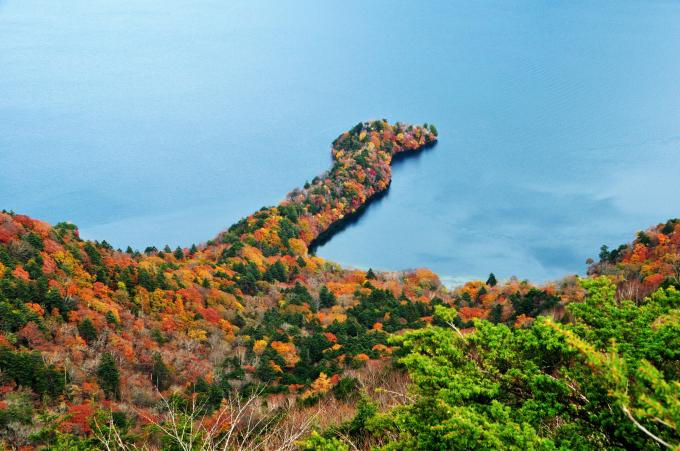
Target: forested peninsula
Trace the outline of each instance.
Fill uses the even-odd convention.
[[[0,212],[0,449],[259,449],[677,449],[680,443],[680,220],[673,219],[639,233],[632,243],[600,250],[598,261],[590,261],[587,277],[571,276],[540,286],[521,279],[473,281],[456,288],[443,287],[437,275],[427,269],[399,272],[348,269],[314,255],[309,249],[390,187],[392,159],[436,144],[438,132],[434,125],[415,126],[380,120],[360,123],[332,142],[332,166],[274,206],[262,208],[206,242],[176,249],[116,250],[105,241],[81,240],[75,224],[51,224],[9,211]]]

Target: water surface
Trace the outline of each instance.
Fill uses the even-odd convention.
[[[318,250],[319,255],[351,266],[395,269],[428,266],[452,281],[494,273],[503,278],[514,274],[540,281],[585,270],[584,259],[595,255],[600,245],[627,242],[636,230],[677,215],[680,190],[680,3],[664,1],[542,2],[358,2],[281,2],[145,0],[0,0],[0,206],[51,221],[72,220],[87,238],[107,240],[116,246],[187,245],[208,239],[224,227],[261,206],[275,204],[291,189],[330,166],[329,143],[343,130],[366,118],[437,123],[441,141],[435,148],[398,164],[389,194],[367,210],[363,217]]]

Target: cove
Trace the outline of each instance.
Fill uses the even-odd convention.
[[[310,253],[315,254],[332,240],[336,236],[342,233],[349,228],[356,226],[360,220],[372,206],[377,206],[387,198],[390,192],[391,182],[386,189],[375,194],[371,197],[355,211],[347,215],[333,224],[310,243],[309,248]],[[426,145],[414,152],[405,152],[396,154],[392,157],[391,164],[392,171],[406,160],[416,159],[421,157],[421,155],[436,146],[436,142]]]

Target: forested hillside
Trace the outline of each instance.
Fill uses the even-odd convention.
[[[288,195],[278,206],[261,209],[204,243],[176,249],[115,250],[108,243],[82,240],[74,224],[53,225],[8,211],[0,212],[0,443],[9,448],[96,449],[160,448],[167,449],[366,449],[372,447],[415,449],[515,448],[520,449],[654,448],[678,446],[680,347],[680,221],[673,220],[638,235],[634,243],[613,250],[603,247],[586,280],[572,276],[540,287],[519,279],[474,281],[452,290],[441,285],[437,275],[425,269],[400,273],[343,269],[308,252],[315,242],[390,186],[392,158],[436,143],[436,127],[390,124],[383,120],[359,124],[332,142],[333,167]]]

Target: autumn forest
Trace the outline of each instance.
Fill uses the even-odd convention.
[[[513,277],[502,281],[494,276],[449,288],[429,269],[396,272],[350,269],[316,256],[309,250],[391,186],[391,161],[436,145],[439,130],[432,124],[413,125],[377,120],[359,123],[332,142],[332,167],[291,192],[276,206],[261,208],[205,242],[178,248],[115,249],[105,241],[82,240],[76,225],[64,222],[53,225],[12,211],[0,212],[0,449],[94,450],[163,449],[175,450],[252,449],[354,450],[359,449],[680,449],[680,220],[671,219],[638,233],[630,243],[613,248],[602,246],[597,259],[588,261],[587,277],[568,276],[543,285]]]

